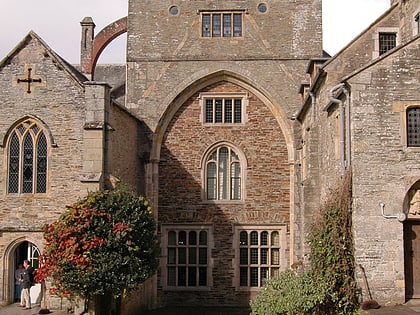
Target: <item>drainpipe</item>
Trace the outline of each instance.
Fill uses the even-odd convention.
[[[346,150],[346,166],[349,167],[351,166],[351,146],[350,129],[351,131],[350,124],[350,107],[351,101],[350,96],[350,92],[347,86],[343,86],[345,87],[343,88],[346,98],[345,116],[346,122],[346,129],[345,127],[346,133],[346,146],[345,144]]]
[[[343,176],[345,172],[345,155],[344,148],[345,150],[344,133],[344,114],[343,103],[341,100],[334,97],[334,92],[344,87],[344,83],[340,83],[332,88],[329,93],[329,98],[331,102],[336,103],[339,105],[339,114],[340,118],[339,122],[340,144],[340,157],[341,171],[341,175]]]
[[[314,124],[316,116],[315,101],[315,96],[313,92],[309,92],[309,94],[311,98],[311,124]]]

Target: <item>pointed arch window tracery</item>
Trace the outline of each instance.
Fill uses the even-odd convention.
[[[216,200],[225,201],[232,200],[237,201],[243,199],[243,176],[244,164],[243,159],[234,148],[224,144],[214,148],[206,158],[205,163],[205,188],[206,194],[205,199],[210,200]]]
[[[10,194],[17,194],[22,193],[26,194],[47,193],[47,178],[48,156],[48,142],[44,130],[39,123],[32,119],[27,119],[17,125],[13,130],[10,135],[8,155],[8,183],[7,192]]]

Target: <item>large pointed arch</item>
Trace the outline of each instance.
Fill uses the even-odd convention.
[[[193,95],[204,88],[215,83],[225,81],[235,84],[249,91],[258,97],[270,110],[278,122],[281,129],[287,145],[289,161],[293,161],[294,157],[293,139],[292,124],[283,107],[263,86],[242,74],[233,72],[228,70],[223,69],[210,73],[203,73],[204,70],[197,73],[178,85],[172,92],[170,92],[162,103],[165,108],[164,112],[155,131],[155,136],[152,147],[151,154],[151,159],[158,161],[160,156],[160,149],[165,132],[171,120],[182,105]]]

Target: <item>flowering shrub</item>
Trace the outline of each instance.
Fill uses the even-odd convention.
[[[155,234],[155,224],[150,206],[145,198],[136,196],[133,192],[123,189],[91,193],[82,200],[68,207],[66,212],[56,221],[43,227],[44,236],[46,243],[44,251],[40,258],[40,265],[36,277],[36,281],[43,281],[48,277],[52,279],[52,293],[64,296],[70,293],[78,294],[85,297],[91,297],[111,292],[114,296],[119,297],[125,292],[135,289],[155,272],[158,262],[158,244]]]

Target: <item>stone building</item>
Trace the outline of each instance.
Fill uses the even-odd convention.
[[[365,268],[373,294],[378,301],[400,303],[417,294],[420,281],[413,270],[420,263],[410,258],[416,245],[411,236],[417,231],[416,216],[420,174],[416,138],[420,131],[415,118],[420,107],[419,82],[419,22],[420,0],[392,1],[390,9],[334,57],[322,51],[321,0],[152,1],[130,0],[128,16],[113,23],[95,35],[93,19],[85,18],[82,23],[81,65],[70,65],[47,46],[34,32],[30,32],[0,63],[0,144],[1,163],[0,256],[4,271],[0,278],[0,296],[4,304],[13,302],[13,272],[18,261],[29,257],[35,266],[44,245],[40,226],[57,218],[65,208],[89,191],[110,187],[117,179],[129,185],[152,202],[161,244],[160,266],[157,273],[126,306],[126,315],[142,307],[182,306],[245,307],[269,278],[288,268],[306,254],[305,235],[312,217],[328,193],[328,189],[349,169],[353,172],[354,207],[353,211],[356,262]],[[107,43],[127,32],[127,61],[125,67],[95,65]]]

